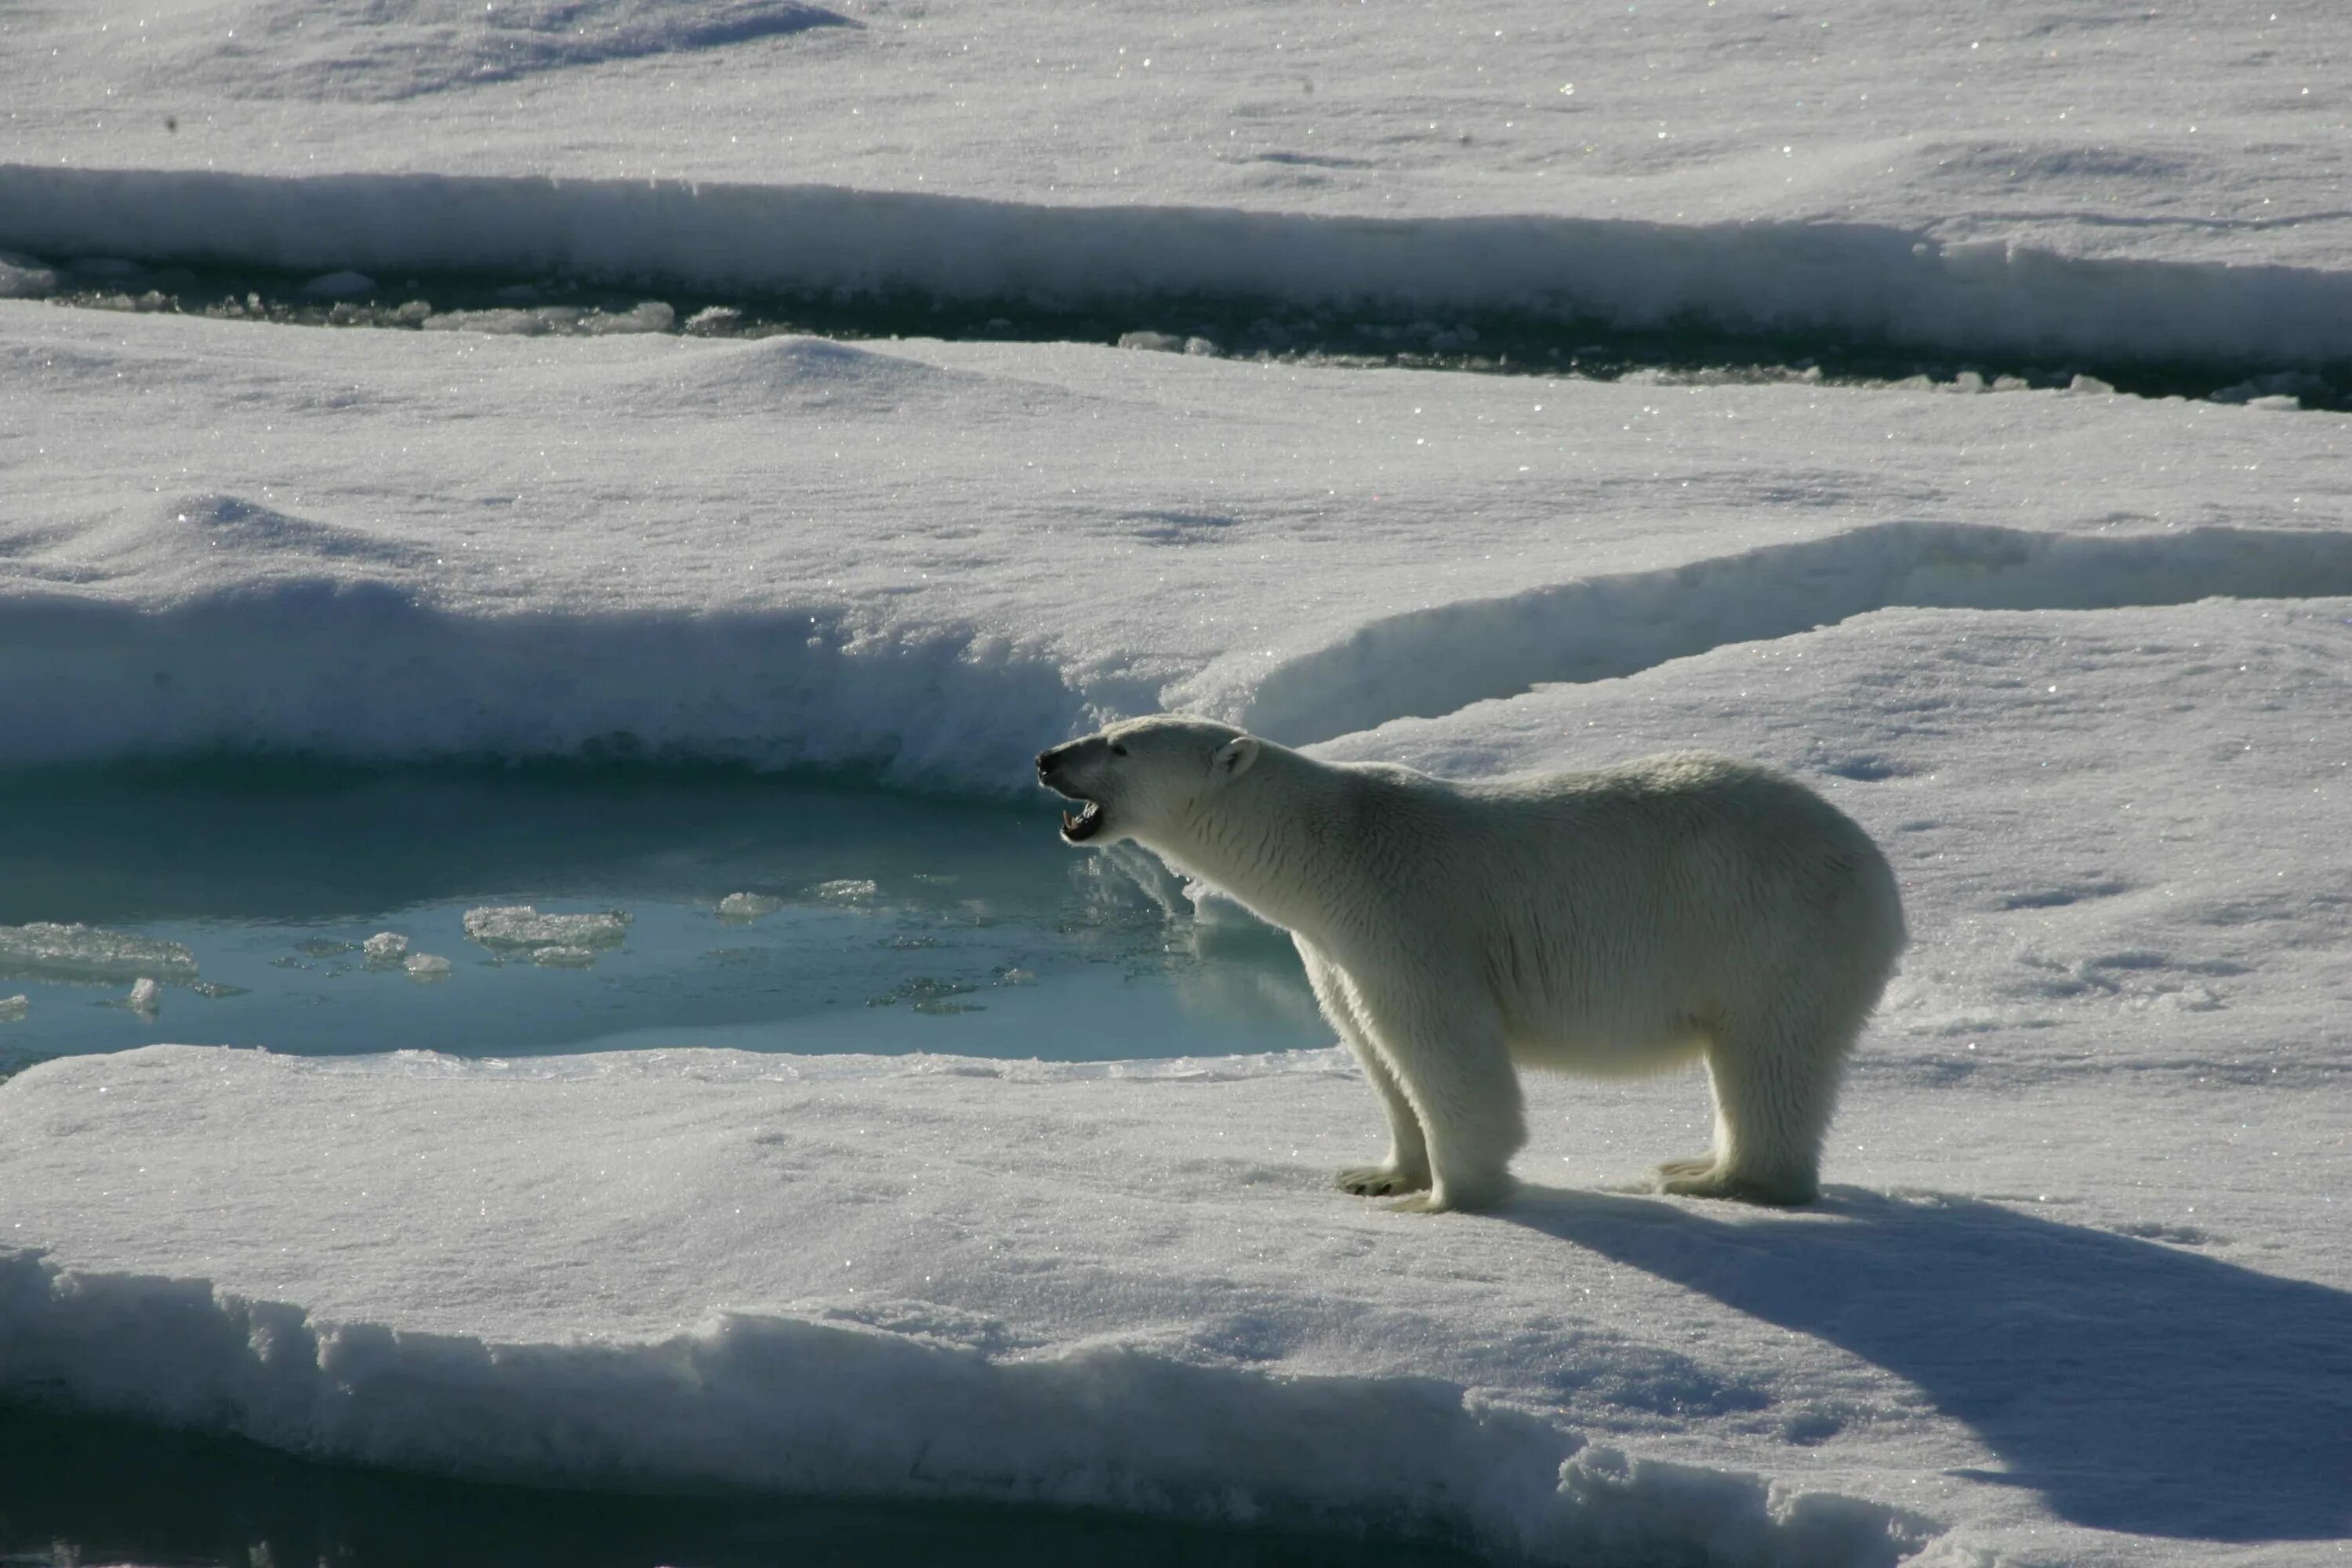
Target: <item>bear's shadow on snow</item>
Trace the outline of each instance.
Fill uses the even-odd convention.
[[[1971,1198],[1834,1189],[1811,1209],[1785,1215],[1737,1210],[1723,1217],[1658,1199],[1528,1187],[1497,1215],[1713,1298],[1732,1309],[1832,1343],[1906,1380],[2001,1455],[2006,1471],[1962,1473],[2039,1490],[2062,1517],[2084,1526],[2166,1537],[2238,1542],[2331,1539],[2352,1532],[2352,1294],[2258,1272],[2179,1247],[2051,1220]]]

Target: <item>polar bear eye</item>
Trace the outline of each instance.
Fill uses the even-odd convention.
[[[1111,753],[1118,756],[1128,756],[1128,749],[1122,743],[1113,742],[1110,747]]]

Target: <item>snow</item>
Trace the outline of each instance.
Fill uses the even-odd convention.
[[[1551,215],[1704,225],[1761,217],[1918,228],[1938,240],[2018,240],[2054,252],[2341,266],[2347,249],[2345,19],[2331,0],[2074,11],[2021,0],[1947,9],[1817,0],[1793,10],[1747,4],[1571,8],[1529,0],[1389,9],[1375,18],[1349,0],[1306,0],[1274,16],[1235,0],[1171,9],[1130,0],[1079,8],[1027,0],[686,5],[621,0],[480,9],[452,0],[221,0],[163,8],[102,0],[11,15],[0,57],[0,101],[11,105],[9,157],[26,166],[289,174],[546,175],[572,181],[796,184],[1060,205],[1162,205],[1360,216]]]
[[[1244,719],[1294,742],[1896,604],[2105,606],[2231,594],[2352,593],[2343,416],[2095,395],[1444,375],[1247,363],[1065,345],[728,342],[659,336],[562,342],[316,330],[0,304],[0,426],[17,433],[8,484],[39,506],[8,514],[0,621],[26,658],[0,662],[0,727],[26,762],[264,747],[360,758],[598,752],[880,765],[901,780],[1024,790],[1041,741],[1163,703]],[[141,411],[141,442],[114,438],[126,395]]]
[[[2337,396],[2352,363],[2351,18],[2329,0],[2096,14],[2036,1],[1568,6],[123,0],[0,14],[0,730],[10,766],[142,764],[261,752],[361,763],[567,758],[845,767],[880,786],[1005,795],[1030,788],[1030,758],[1114,715],[1185,706],[1315,750],[1462,775],[1585,765],[1696,743],[1790,770],[1854,815],[1901,876],[1916,942],[1856,1065],[1827,1162],[1825,1201],[1801,1212],[1659,1200],[1643,1172],[1704,1141],[1705,1090],[1687,1075],[1649,1084],[1547,1081],[1534,1097],[1526,1188],[1492,1216],[1391,1215],[1330,1190],[1328,1173],[1372,1151],[1377,1114],[1333,1051],[1055,1063],[836,1053],[814,1023],[775,1032],[776,1050],[341,1058],[164,1046],[41,1061],[57,1024],[25,996],[0,997],[0,1388],[303,1451],[510,1482],[1081,1503],[1167,1517],[1409,1533],[1540,1561],[2289,1567],[2352,1542],[2352,421],[2303,402]],[[1825,386],[1801,371],[1442,374],[1229,358],[1202,318],[1267,310],[1452,351],[1494,323],[1768,335],[1783,363],[1834,343],[1893,344],[1958,380]],[[0,929],[0,979],[102,986],[100,1004],[204,990],[189,948],[57,919]],[[483,955],[605,972],[547,977],[581,995],[612,980],[625,918],[490,902],[546,891],[440,889]],[[698,336],[741,323],[715,300],[819,301],[893,321],[1085,315],[1101,343]],[[136,312],[159,268],[271,268],[332,317],[430,328],[332,331]],[[696,893],[697,919],[877,905],[879,886],[831,867],[772,884],[748,866]],[[969,1002],[959,984],[910,980],[860,1014],[857,1049],[895,1050]],[[451,961],[386,929],[358,950],[415,981],[445,981]],[[2207,401],[2119,395],[2125,370],[2194,365]],[[1117,1054],[1118,1040],[1041,1040],[1063,1057]]]

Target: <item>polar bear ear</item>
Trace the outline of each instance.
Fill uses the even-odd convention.
[[[1260,743],[1256,738],[1244,735],[1228,742],[1214,753],[1212,763],[1213,778],[1220,783],[1228,782],[1248,770],[1259,756]]]

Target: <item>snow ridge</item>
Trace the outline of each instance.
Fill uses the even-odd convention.
[[[1808,334],[1956,353],[2277,370],[2352,361],[2352,272],[2293,267],[2081,258],[1994,242],[1947,246],[1895,226],[1775,222],[1684,224],[1539,216],[1387,219],[1157,205],[1064,206],[825,187],[411,174],[337,174],[301,178],[191,171],[72,169],[0,163],[0,247],[52,256],[103,256],[319,271],[485,271],[728,292],[815,291],[1025,302],[1048,308],[1123,306],[1208,298],[1342,310],[1359,307],[1515,314],[1627,331],[1695,325],[1737,333]]]
[[[1024,779],[1038,738],[1088,727],[1087,709],[1053,664],[1003,641],[950,626],[891,635],[860,631],[835,612],[464,616],[426,606],[388,584],[292,576],[152,612],[47,594],[0,601],[0,638],[25,655],[0,662],[0,733],[10,734],[9,762],[24,765],[227,752],[296,752],[368,762],[471,756],[688,757],[769,766],[866,764],[901,783]]]
[[[1633,1458],[1436,1379],[1266,1376],[1245,1369],[1190,1364],[1109,1343],[1044,1360],[1002,1360],[922,1334],[797,1317],[727,1312],[659,1342],[492,1344],[472,1337],[313,1321],[298,1306],[244,1299],[198,1280],[70,1271],[22,1251],[0,1258],[0,1387],[175,1426],[228,1430],[296,1453],[478,1479],[658,1488],[725,1486],[785,1493],[1097,1506],[1207,1522],[1301,1526],[1450,1539],[1553,1563],[1666,1559],[1833,1568],[1884,1568],[1923,1548],[1937,1527],[1906,1511],[1824,1493],[1778,1495],[1758,1477]]]
[[[1650,572],[1553,585],[1501,599],[1442,605],[1372,623],[1341,642],[1273,669],[1246,696],[1221,689],[1214,669],[1194,684],[1199,703],[1234,712],[1244,725],[1296,745],[1325,741],[1402,718],[1436,716],[1543,684],[1614,679],[1727,644],[1782,637],[1885,607],[2084,610],[2191,603],[2207,598],[2294,598],[2352,595],[2352,538],[2337,533],[2204,528],[2128,537],[2068,536],[1989,526],[1903,521]]]
[[[1979,525],[1896,522],[1643,573],[1551,584],[1504,598],[1449,604],[1372,622],[1335,644],[1265,671],[1235,654],[1158,693],[1117,672],[1089,671],[1051,649],[953,626],[877,632],[842,612],[470,614],[427,605],[394,583],[286,574],[153,612],[43,593],[0,601],[0,637],[26,656],[0,662],[0,724],[16,766],[258,751],[367,762],[563,757],[876,767],[892,783],[993,790],[1025,787],[1037,737],[1081,732],[1108,715],[1163,706],[1217,713],[1288,743],[1307,744],[1520,693],[1538,684],[1610,679],[1728,644],[1783,637],[1882,608],[2096,609],[2235,598],[2352,596],[2352,540],[2336,533],[2207,528],[2127,537],[2069,536]]]

